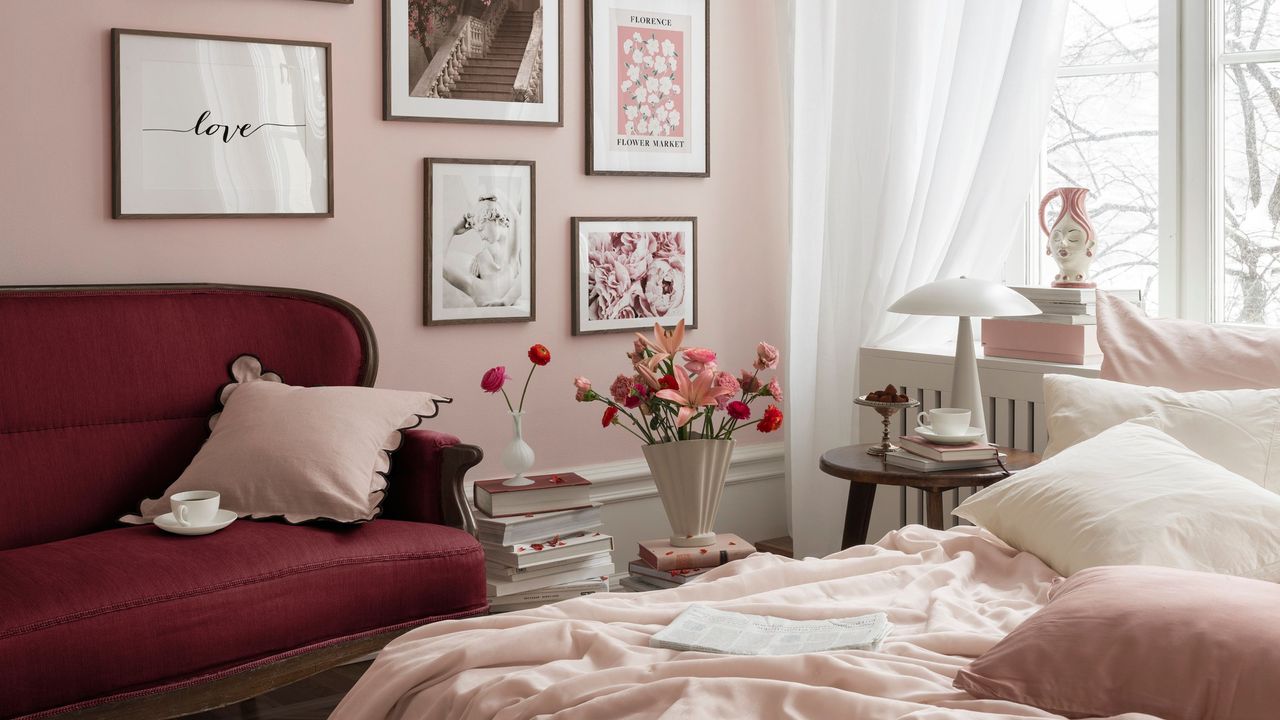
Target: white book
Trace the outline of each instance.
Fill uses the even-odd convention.
[[[561,584],[585,580],[607,578],[615,570],[611,559],[606,557],[603,562],[532,577],[507,578],[487,575],[488,596],[493,597],[501,597]]]
[[[478,540],[499,545],[515,545],[521,543],[539,542],[560,535],[593,530],[601,526],[600,503],[595,503],[591,507],[540,513],[532,513],[494,518],[481,516],[476,518]]]
[[[649,646],[678,650],[743,655],[789,655],[835,650],[876,650],[894,628],[883,612],[841,619],[798,621],[764,615],[756,615],[719,610],[704,605],[692,604],[667,626],[651,637]]]
[[[507,579],[511,580],[538,577],[578,568],[612,562],[611,552],[606,550],[588,555],[566,559],[531,565],[524,568],[517,568],[486,560],[486,572],[489,577],[497,579]]]
[[[608,591],[608,580],[588,580],[541,588],[490,600],[491,610],[502,611],[533,607],[596,593]]]
[[[557,560],[579,557],[600,552],[613,550],[613,540],[611,536],[598,532],[587,532],[560,537],[555,542],[518,544],[512,546],[481,543],[487,560],[511,567],[524,568]]]
[[[990,467],[998,466],[1000,463],[993,458],[982,459],[967,461],[938,461],[922,457],[900,449],[885,455],[885,460],[887,464],[903,467],[922,472],[929,472]],[[999,459],[1002,463],[1007,457],[1007,453],[999,453]]]
[[[1097,325],[1097,319],[1095,315],[1075,314],[1062,314],[1054,312],[1045,312],[1040,315],[1024,316],[1019,316],[1013,319],[1026,322],[1032,322],[1056,324],[1079,325]]]
[[[1072,303],[1091,303],[1096,301],[1096,288],[1061,288],[1034,286],[1009,286],[1013,290],[1034,302],[1038,301]],[[1137,289],[1115,289],[1101,288],[1106,293],[1134,303],[1142,302],[1142,291]]]

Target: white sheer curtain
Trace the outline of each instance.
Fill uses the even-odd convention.
[[[822,555],[839,549],[848,482],[824,476],[816,467],[823,450],[855,441],[858,418],[855,407],[858,348],[869,343],[890,341],[909,328],[927,333],[935,342],[954,337],[954,319],[940,326],[885,313],[886,306],[909,289],[938,278],[963,275],[1000,279],[1005,258],[1018,236],[1049,106],[1067,0],[792,0],[779,11],[789,65],[782,75],[789,84],[792,194],[788,350],[788,480],[791,529],[797,556]]]

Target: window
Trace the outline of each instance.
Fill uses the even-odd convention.
[[[1046,131],[1037,200],[1052,186],[1077,185],[1091,189],[1088,206],[1101,242],[1092,272],[1100,287],[1144,289],[1150,312],[1218,322],[1280,325],[1280,3],[1273,0],[1070,0],[1054,99]],[[1044,253],[1044,238],[1033,222],[1025,272],[1032,282],[1050,282],[1056,266]]]

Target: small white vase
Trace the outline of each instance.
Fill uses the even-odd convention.
[[[535,454],[532,448],[523,440],[522,425],[523,412],[511,412],[514,429],[514,437],[504,450],[501,457],[504,466],[512,473],[513,477],[503,482],[503,486],[514,487],[531,485],[535,482],[523,475],[532,467],[535,461]]]
[[[713,544],[715,540],[714,526],[727,471],[734,447],[734,441],[722,439],[695,439],[643,446],[643,451],[650,468],[673,533],[670,539],[672,545],[678,547],[700,547]]]

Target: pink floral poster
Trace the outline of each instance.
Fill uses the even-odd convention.
[[[694,245],[696,221],[692,218],[666,219],[580,219],[574,218],[575,268],[575,334],[651,328],[654,322],[671,326],[683,318],[691,328],[695,323]]]
[[[592,0],[590,20],[588,173],[593,174],[639,174],[707,176],[709,163],[707,78],[707,3],[688,0]]]

